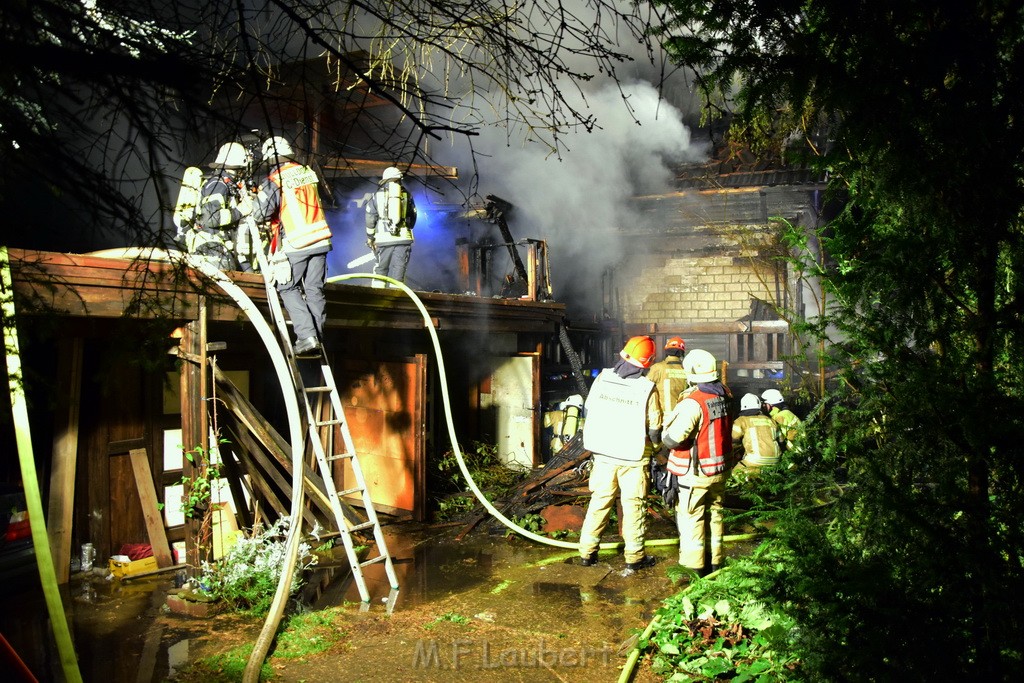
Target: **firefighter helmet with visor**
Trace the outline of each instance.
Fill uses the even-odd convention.
[[[696,349],[687,353],[683,360],[683,368],[687,375],[687,380],[693,384],[711,382],[719,379],[717,368],[717,361],[711,353],[701,349]]]
[[[215,160],[211,166],[215,168],[236,169],[246,167],[249,161],[249,157],[247,152],[243,145],[237,142],[223,144],[219,149]]]
[[[780,391],[776,389],[766,389],[761,395],[763,402],[769,405],[776,405],[784,402],[784,398]]]

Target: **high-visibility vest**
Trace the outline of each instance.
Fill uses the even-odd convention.
[[[294,162],[285,162],[269,175],[269,179],[281,190],[279,218],[284,231],[284,245],[286,251],[301,249],[331,239],[331,233],[317,193],[317,177],[312,169]]]
[[[695,401],[700,408],[701,414],[696,434],[691,434],[675,448],[670,450],[667,469],[674,474],[682,477],[690,472],[692,462],[698,462],[700,473],[706,476],[713,476],[724,472],[732,449],[731,426],[726,398],[697,389],[682,401]]]

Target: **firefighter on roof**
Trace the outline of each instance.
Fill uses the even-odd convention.
[[[417,210],[412,196],[401,183],[403,175],[397,167],[391,166],[384,171],[377,191],[372,194],[366,205],[365,222],[367,244],[376,256],[376,264],[373,270],[374,274],[387,276],[404,282],[414,240],[413,231],[417,217]],[[374,281],[373,286],[381,286],[378,281]]]
[[[210,166],[213,172],[204,179],[194,221],[191,225],[183,226],[185,245],[188,252],[206,258],[221,270],[249,269],[240,263],[236,249],[239,234],[253,210],[250,194],[244,187],[242,179],[251,163],[251,159],[245,148],[239,142],[232,142],[221,146],[214,161]]]

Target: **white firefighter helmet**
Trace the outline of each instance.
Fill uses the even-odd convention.
[[[683,360],[683,368],[687,375],[687,379],[691,384],[695,384],[715,381],[719,378],[717,370],[717,361],[711,353],[701,349],[694,349],[686,354]]]
[[[261,148],[261,155],[262,159],[275,161],[279,157],[292,157],[294,153],[292,146],[285,138],[278,136],[273,136],[264,141]]]
[[[398,168],[394,166],[390,166],[385,169],[382,175],[381,182],[386,182],[390,180],[400,180],[403,176],[402,172]]]
[[[774,405],[780,404],[784,402],[784,398],[780,391],[776,389],[767,389],[760,395],[765,404]]]
[[[211,166],[217,168],[235,169],[239,168],[243,168],[249,163],[249,157],[247,152],[243,145],[237,142],[232,142],[221,145],[215,160]]]
[[[761,399],[756,395],[752,393],[747,393],[741,397],[740,407],[741,411],[752,410],[756,409],[760,411],[761,405]]]

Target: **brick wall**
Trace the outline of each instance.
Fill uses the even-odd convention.
[[[749,244],[750,231],[745,245],[735,241],[730,245],[727,235],[717,247],[699,252],[688,251],[685,247],[686,241],[677,239],[658,245],[663,248],[647,253],[633,255],[617,271],[620,312],[624,323],[656,323],[667,328],[675,324],[735,321],[749,313],[752,297],[774,302],[777,289],[785,286],[777,274],[775,262],[766,256],[760,246]],[[764,232],[758,241],[765,246],[768,236]]]

